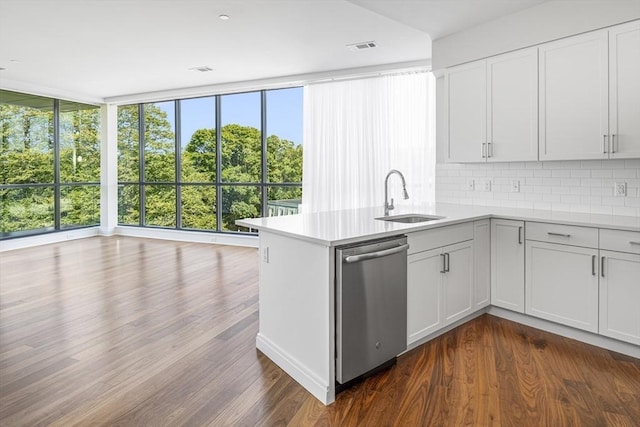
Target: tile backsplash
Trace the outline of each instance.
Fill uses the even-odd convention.
[[[436,201],[441,202],[493,206],[528,208],[561,211],[632,216],[640,216],[640,159],[626,160],[551,161],[539,162],[486,163],[472,164],[436,164]],[[614,196],[614,183],[626,183],[626,196]],[[519,185],[519,192],[513,187]]]

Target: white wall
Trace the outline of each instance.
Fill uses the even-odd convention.
[[[640,18],[640,0],[552,0],[524,10],[433,41],[433,51],[432,62],[434,70],[546,42],[560,38],[617,24]]]
[[[635,160],[600,160],[578,161],[526,162],[478,164],[438,164],[436,180],[436,201],[441,202],[495,206],[529,208],[559,211],[636,216],[640,216],[640,159]],[[627,182],[627,197],[614,197],[614,182]],[[520,192],[516,193],[511,191],[512,180],[520,180]],[[491,181],[491,191],[487,192],[481,191],[482,185],[487,180]],[[470,178],[475,181],[475,191],[469,191],[467,185]]]

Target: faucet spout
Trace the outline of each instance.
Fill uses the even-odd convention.
[[[406,201],[409,197],[408,193],[406,189],[406,182],[404,177],[402,173],[396,169],[392,169],[387,173],[385,180],[385,196],[384,215],[388,216],[390,211],[394,209],[394,202],[392,197],[389,202],[388,193],[388,183],[389,179],[392,174],[398,174],[402,181],[403,193],[403,197]]]

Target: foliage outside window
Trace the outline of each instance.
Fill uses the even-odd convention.
[[[100,176],[100,146],[99,135],[100,119],[99,108],[95,106],[31,95],[8,91],[0,90],[0,239],[95,225],[99,224]]]
[[[249,231],[236,225],[235,220],[243,218],[296,213],[301,199],[302,159],[302,88],[286,89],[224,95],[164,102],[121,106],[118,111],[119,224],[212,231],[243,232]]]

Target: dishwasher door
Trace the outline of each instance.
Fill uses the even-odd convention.
[[[406,350],[407,330],[407,254],[408,244],[405,236],[397,236],[389,239],[366,242],[359,245],[336,248],[336,380],[342,384],[363,374],[387,362]]]

